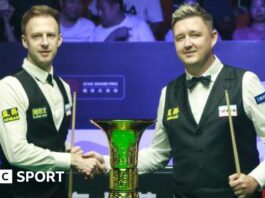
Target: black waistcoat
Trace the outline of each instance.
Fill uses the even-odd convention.
[[[14,75],[21,83],[27,95],[29,102],[29,106],[26,113],[27,119],[27,134],[26,136],[28,143],[32,143],[36,146],[53,151],[61,152],[65,152],[65,141],[67,136],[69,123],[69,119],[64,109],[64,116],[58,132],[54,123],[52,115],[52,111],[45,97],[35,81],[25,70],[22,70]],[[40,198],[61,197],[65,197],[65,180],[64,177],[62,182],[39,183],[33,180],[27,183],[26,182],[20,183],[13,182],[13,185],[6,185],[5,192],[2,196],[11,197]],[[54,76],[54,78],[57,83],[64,100],[64,108],[66,104],[69,105],[69,102],[66,91],[61,80],[58,77]],[[18,171],[26,171],[26,170],[15,167],[8,163],[7,159],[4,156],[1,166],[5,169],[13,169],[13,175],[15,181],[17,180],[14,176]]]
[[[226,106],[225,95],[224,89],[228,89],[230,100],[230,104],[236,104],[237,108],[237,116],[233,118],[234,127],[240,162],[242,172],[248,174],[259,163],[259,159],[256,144],[256,133],[253,125],[244,112],[242,97],[242,79],[245,71],[227,66],[224,66],[217,78],[214,84],[205,107],[199,124],[196,123],[191,111],[187,95],[187,89],[185,83],[185,74],[168,84],[166,95],[163,123],[166,129],[172,149],[174,172],[175,191],[177,196],[190,198],[195,197],[206,198],[230,198],[234,197],[233,193],[228,184],[228,176],[236,172],[233,154],[228,117],[219,117],[219,106]]]

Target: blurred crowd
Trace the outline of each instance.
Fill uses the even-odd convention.
[[[265,40],[265,0],[170,0],[22,0],[0,0],[0,42],[20,42],[21,32],[20,27],[20,23],[22,16],[31,6],[44,4],[56,9],[60,12],[61,31],[64,42],[102,42],[123,41],[136,42],[165,41],[170,42],[174,40],[173,33],[171,29],[171,15],[178,6],[184,3],[198,3],[209,12],[213,15],[214,25],[219,34],[219,40]]]

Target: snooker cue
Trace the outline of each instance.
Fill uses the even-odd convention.
[[[71,139],[71,149],[74,145],[74,140],[75,130],[75,126],[76,110],[76,92],[73,92],[73,107],[72,122]],[[68,192],[68,198],[72,198],[72,194],[73,188],[72,190],[73,184],[73,172],[71,168],[70,169],[69,173]]]
[[[239,160],[237,147],[236,142],[234,130],[232,118],[230,106],[230,104],[228,92],[229,91],[225,90],[225,95],[227,107],[228,112],[229,124],[231,137],[233,150],[234,157],[236,168],[236,172],[239,178],[240,173],[241,173]]]

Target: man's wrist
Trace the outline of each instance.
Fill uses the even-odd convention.
[[[256,178],[251,175],[248,175],[253,179],[253,183],[254,181],[256,185],[255,191],[261,191],[262,189],[259,183]]]
[[[70,168],[75,168],[77,166],[78,162],[78,155],[74,154],[71,154],[71,159]]]

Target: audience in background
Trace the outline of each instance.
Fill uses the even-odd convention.
[[[147,0],[124,0],[124,10],[126,14],[129,14],[134,15],[146,21],[150,26],[152,30],[152,31],[156,37],[158,36],[162,28],[163,16],[160,0],[151,0],[153,1]]]
[[[60,24],[61,32],[63,39],[64,42],[88,42],[90,41],[92,36],[93,30],[95,26],[93,22],[87,19],[80,16],[81,15],[82,7],[83,0],[60,0],[61,11],[60,16]]]
[[[219,34],[219,40],[265,40],[265,0],[252,0],[248,1],[228,0],[219,1],[203,0],[109,0],[17,0],[0,0],[0,42],[11,42],[20,41],[20,25],[21,17],[31,6],[44,4],[61,11],[61,31],[65,42],[112,41],[122,40],[129,41],[153,41],[157,40],[174,41],[173,34],[170,25],[170,13],[180,5],[184,3],[198,3],[208,11],[214,17],[214,25]],[[117,4],[121,5],[119,9],[115,9]],[[97,6],[97,1],[100,1],[101,6]],[[95,24],[100,24],[96,28]]]
[[[126,15],[123,11],[123,0],[97,0],[97,6],[100,23],[95,29],[92,41],[100,42],[107,41],[130,41],[128,42],[155,41],[154,37],[150,28],[145,21],[133,16]]]
[[[151,0],[123,0],[124,5],[123,5],[122,9],[125,14],[136,16],[141,19],[146,21],[149,24],[152,31],[157,38],[162,28],[163,16],[162,8],[161,7],[160,0],[155,0],[149,1]],[[91,4],[90,2],[89,7],[90,12],[95,16],[93,17],[98,16],[98,14],[96,6],[96,1],[98,0],[91,0]]]
[[[233,39],[236,40],[265,40],[265,0],[252,0],[251,3],[250,12],[252,20],[251,25],[247,27],[236,29],[236,30],[233,35]]]
[[[16,40],[15,36],[13,31],[14,27],[12,24],[11,20],[15,9],[14,8],[9,2],[8,0],[0,0],[0,41],[2,41],[15,42]]]
[[[250,23],[250,15],[248,11],[247,7],[239,6],[238,5],[233,7],[233,14],[235,18],[235,30],[241,28],[248,26]]]

